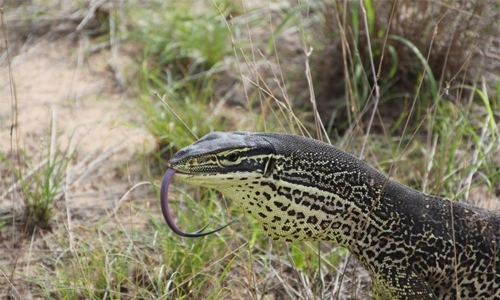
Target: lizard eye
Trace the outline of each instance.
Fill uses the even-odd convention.
[[[236,162],[238,160],[239,156],[237,153],[233,152],[234,153],[230,153],[227,157],[227,160],[232,162]]]

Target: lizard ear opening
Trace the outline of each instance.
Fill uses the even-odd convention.
[[[263,174],[264,177],[269,177],[273,172],[275,168],[275,160],[273,156],[271,155],[267,161],[264,167]]]
[[[273,144],[269,140],[264,137],[263,138],[270,146],[272,150],[272,154],[269,154],[269,157],[267,161],[264,166],[263,172],[263,176],[265,177],[269,177],[273,172],[275,168],[275,160],[274,156],[276,153],[276,149],[275,149]]]

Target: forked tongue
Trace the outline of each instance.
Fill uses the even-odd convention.
[[[166,172],[163,179],[160,192],[160,200],[162,212],[165,220],[167,224],[175,234],[185,237],[200,237],[208,235],[214,233],[223,229],[231,224],[232,222],[212,231],[207,232],[203,233],[210,223],[205,226],[197,231],[191,233],[187,233],[178,228],[175,223],[170,212],[168,201],[168,195],[169,187],[173,177],[176,172],[176,169],[169,168]]]

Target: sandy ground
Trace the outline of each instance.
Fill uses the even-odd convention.
[[[64,154],[71,152],[72,156],[64,180],[64,191],[57,199],[54,210],[56,214],[52,223],[69,229],[71,225],[94,222],[117,206],[118,202],[132,186],[141,180],[141,164],[138,153],[148,153],[154,148],[154,140],[144,128],[138,110],[139,100],[130,95],[130,89],[118,87],[115,70],[109,65],[119,66],[118,72],[123,72],[128,60],[121,58],[120,62],[108,49],[86,56],[81,40],[73,38],[41,39],[23,46],[10,56],[11,68],[10,74],[6,54],[2,57],[0,73],[0,153],[16,165],[15,154],[25,152],[27,159],[22,159],[30,166],[23,169],[29,181],[29,170],[45,165],[51,143]],[[13,230],[10,225],[0,230],[0,270],[7,272],[15,265],[17,271],[23,270],[23,266],[29,265],[29,242],[22,242],[23,229]],[[19,188],[7,162],[0,162],[0,216],[11,216],[22,217],[24,204]],[[17,100],[17,125],[12,138],[10,130],[14,115],[13,107]],[[137,189],[144,195],[153,196],[151,185],[144,185]],[[5,273],[0,281],[0,296],[4,293],[8,285],[5,279],[10,275]],[[55,129],[55,135],[50,136],[51,128]],[[34,246],[45,247],[42,241]],[[15,99],[11,90],[15,86]]]
[[[63,151],[69,147],[75,151],[73,163],[86,158],[91,163],[96,158],[103,155],[101,163],[96,162],[97,166],[95,172],[99,173],[104,169],[114,170],[118,166],[134,161],[138,149],[142,149],[153,146],[153,140],[142,127],[140,117],[127,90],[118,92],[114,76],[108,63],[111,58],[111,52],[105,51],[89,56],[80,51],[79,42],[72,39],[63,39],[56,41],[39,41],[11,59],[12,75],[17,96],[17,110],[19,141],[20,147],[25,150],[35,166],[45,158],[51,143],[50,131],[53,126],[56,130],[57,147]],[[11,142],[10,130],[13,112],[12,107],[14,101],[11,96],[8,67],[4,65],[0,71],[0,142],[0,152],[8,155],[11,151]],[[97,176],[89,175],[90,181]]]

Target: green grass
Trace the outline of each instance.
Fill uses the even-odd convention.
[[[472,39],[471,31],[486,39],[491,28],[457,7],[456,19],[440,11],[421,22],[405,22],[398,7],[390,20],[391,7],[382,7],[381,2],[365,0],[346,3],[341,1],[273,6],[267,4],[251,9],[248,2],[235,6],[229,1],[206,2],[190,1],[181,2],[150,1],[146,6],[113,7],[112,15],[124,17],[118,21],[130,25],[122,34],[138,47],[133,68],[137,69],[136,110],[158,145],[156,153],[138,153],[144,179],[152,184],[150,194],[123,199],[115,212],[106,211],[97,219],[68,231],[62,218],[51,211],[72,154],[69,150],[51,152],[49,146],[38,160],[25,151],[23,170],[2,155],[2,170],[21,181],[21,196],[28,205],[26,212],[39,223],[54,223],[52,236],[45,235],[55,252],[42,255],[30,264],[31,273],[21,271],[26,267],[18,264],[7,270],[22,282],[33,284],[34,295],[49,299],[202,299],[261,299],[267,295],[290,299],[330,299],[339,289],[336,280],[347,251],[328,244],[308,243],[280,243],[267,240],[259,224],[215,191],[190,187],[175,182],[171,200],[177,224],[186,231],[194,231],[212,220],[210,229],[237,220],[231,226],[217,234],[198,239],[181,238],[171,232],[162,219],[158,203],[158,186],[169,156],[210,131],[253,130],[288,132],[326,138],[319,121],[323,123],[332,143],[360,157],[392,177],[417,189],[462,201],[476,202],[477,198],[494,199],[477,204],[494,207],[495,194],[500,184],[500,170],[498,166],[499,136],[500,83],[476,76],[468,48],[480,39]],[[464,32],[466,44],[432,33],[439,19],[442,23],[438,26],[455,37]],[[354,297],[367,297],[355,288],[342,290]],[[31,178],[23,177],[23,171],[37,169]],[[357,277],[347,274],[343,281],[346,285]],[[310,67],[311,82],[306,77],[306,61]],[[481,1],[473,1],[477,8],[484,12]],[[310,47],[314,49],[308,59],[304,53]],[[491,4],[488,13],[494,13],[498,6]],[[36,163],[45,159],[47,163],[36,169]],[[465,19],[470,21],[470,28],[464,28]],[[414,32],[426,33],[419,38]],[[11,230],[6,222],[2,229]]]
[[[55,123],[53,122],[46,140],[49,144],[43,145],[44,150],[40,156],[34,155],[35,151],[28,151],[21,148],[19,144],[16,147],[17,157],[11,160],[4,155],[0,153],[0,159],[6,166],[8,173],[12,174],[15,181],[11,188],[1,195],[3,198],[18,187],[20,191],[20,197],[24,204],[25,208],[23,219],[30,231],[36,226],[48,230],[51,226],[49,223],[54,215],[53,210],[56,201],[62,195],[63,185],[65,181],[64,175],[68,164],[72,157],[72,150],[68,147],[62,151],[58,149]],[[11,221],[4,218],[4,222]]]

